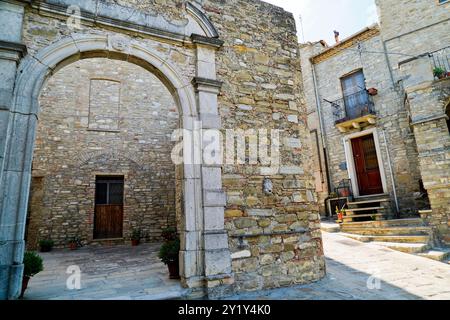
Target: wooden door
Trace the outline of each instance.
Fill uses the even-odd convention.
[[[123,209],[124,205],[123,203],[124,181],[123,177],[98,177],[96,183],[94,231],[94,239],[104,239],[123,238]]]
[[[383,188],[377,154],[374,138],[373,134],[352,140],[352,146],[355,166],[359,189],[360,196],[379,194],[383,193]]]

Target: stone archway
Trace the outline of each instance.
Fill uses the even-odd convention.
[[[1,203],[2,212],[8,212],[7,221],[2,221],[2,234],[7,235],[7,245],[2,247],[2,255],[7,256],[10,268],[1,277],[7,281],[6,288],[2,287],[0,291],[2,297],[15,298],[19,294],[23,269],[22,261],[24,250],[24,234],[31,173],[32,155],[39,110],[38,99],[42,87],[48,77],[60,68],[80,59],[99,57],[122,60],[136,64],[155,74],[169,89],[178,105],[181,118],[181,127],[187,130],[195,130],[197,121],[202,120],[204,129],[219,129],[217,101],[220,85],[215,79],[195,78],[192,82],[181,74],[174,65],[163,59],[151,48],[138,43],[120,34],[106,35],[96,35],[84,34],[67,37],[43,49],[33,56],[26,56],[19,67],[8,126],[8,132],[1,188],[2,193],[8,195]],[[181,274],[184,286],[191,288],[210,288],[222,283],[221,279],[230,277],[231,269],[231,260],[228,247],[227,235],[223,228],[225,198],[221,189],[221,172],[195,163],[194,159],[187,159],[183,168],[183,202],[184,212],[181,233],[182,246],[180,255],[181,265]],[[208,38],[201,36],[193,36],[193,43],[199,43],[198,50],[203,59],[197,63],[197,69],[202,67],[206,59],[214,59],[214,53],[217,48],[217,39],[212,47],[208,47]],[[208,190],[203,183],[206,174],[209,187],[212,181],[220,187],[214,190]],[[201,137],[192,134],[191,145],[201,145]],[[209,218],[220,223],[210,223]],[[197,75],[202,75],[202,71],[197,70]]]

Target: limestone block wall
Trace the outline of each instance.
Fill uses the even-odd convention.
[[[306,120],[306,108],[301,80],[301,72],[294,18],[283,10],[260,1],[242,0],[233,1],[207,0],[197,2],[216,28],[224,45],[216,54],[215,67],[218,79],[223,83],[218,99],[221,128],[228,129],[281,129],[281,164],[275,175],[268,175],[257,165],[229,165],[217,168],[222,172],[220,180],[205,181],[205,186],[215,186],[221,182],[226,195],[225,204],[225,221],[213,221],[216,227],[224,223],[228,234],[228,244],[233,261],[231,270],[237,290],[252,290],[303,283],[318,280],[324,276],[325,270],[315,185],[311,167],[311,147]],[[174,66],[179,74],[190,81],[201,71],[203,75],[214,73],[213,69],[197,70],[197,50],[192,44],[175,41],[159,41],[150,36],[130,32],[129,37],[152,52],[159,52],[161,58]],[[71,34],[63,20],[45,16],[28,8],[24,20],[23,40],[32,54],[54,42]],[[124,6],[135,8],[139,12],[161,15],[179,25],[186,23],[185,1],[113,1]],[[106,30],[94,25],[84,24],[77,34],[117,34],[117,29]],[[216,274],[226,271],[222,266],[226,261],[226,257],[215,263],[209,260],[207,274]],[[193,265],[186,259],[182,266],[187,274],[198,274],[201,264]],[[223,244],[205,240],[201,250],[221,249]],[[264,194],[263,181],[266,176],[273,182],[273,194]],[[198,244],[193,237],[185,240],[184,245]],[[205,210],[204,216],[212,214],[211,210]],[[182,232],[190,226],[181,224]],[[217,203],[223,203],[218,192]],[[183,194],[183,198],[195,196]]]
[[[419,185],[420,175],[418,167],[417,153],[413,133],[409,125],[407,111],[403,104],[402,95],[395,91],[389,73],[388,65],[383,50],[382,40],[380,34],[361,40],[361,56],[356,45],[351,46],[330,57],[315,64],[315,68],[319,98],[321,108],[328,151],[330,178],[334,189],[340,181],[349,177],[343,140],[346,136],[362,130],[355,129],[346,133],[342,133],[336,128],[334,112],[332,105],[323,100],[335,101],[343,97],[342,87],[340,78],[354,71],[362,69],[366,80],[366,88],[378,88],[378,95],[374,96],[375,110],[378,116],[376,124],[367,126],[362,131],[376,127],[383,161],[382,166],[386,175],[387,192],[391,194],[392,204],[394,204],[392,177],[393,173],[401,214],[415,213],[422,204],[415,201],[414,193],[419,191]],[[311,50],[311,46],[306,46],[301,49],[304,69],[312,68],[308,58],[317,54],[317,50]],[[313,83],[312,73],[303,72],[305,83]],[[391,166],[389,166],[388,155],[388,149],[391,157]],[[385,143],[383,131],[385,132],[387,143]],[[310,90],[309,95],[315,94]],[[310,118],[314,123],[314,118]]]
[[[233,261],[232,266],[238,288],[242,290],[249,290],[290,285],[318,280],[324,275],[325,267],[322,248],[318,210],[313,174],[311,168],[311,147],[306,120],[306,107],[301,80],[301,72],[294,18],[282,9],[259,1],[204,1],[204,7],[225,42],[222,50],[218,52],[217,67],[219,79],[224,82],[219,104],[224,129],[281,129],[281,166],[277,174],[269,177],[273,184],[273,195],[263,194],[263,180],[265,176],[258,166],[223,166],[223,183],[227,196],[227,207],[225,213],[225,225],[228,230]]]
[[[389,55],[389,61],[393,69],[396,80],[400,80],[398,72],[398,62],[405,60],[409,57],[435,51],[448,46],[450,42],[450,36],[448,30],[450,27],[450,2],[439,4],[438,0],[419,0],[413,1],[403,0],[399,1],[393,0],[376,0],[379,14],[383,40],[386,42],[386,50],[395,54]]]
[[[421,174],[430,199],[431,212],[423,215],[427,223],[433,227],[436,244],[450,244],[450,159],[449,155],[450,145],[450,132],[447,124],[448,118],[446,111],[450,101],[450,83],[449,79],[436,80],[433,76],[431,59],[427,56],[401,64],[400,69],[404,75],[410,75],[404,83],[407,96],[407,105],[418,148]]]
[[[174,144],[171,140],[172,132],[179,127],[178,111],[172,96],[160,80],[146,70],[130,63],[99,58],[78,61],[64,68],[50,78],[40,97],[40,114],[34,155],[28,241],[29,247],[34,247],[39,239],[52,238],[58,246],[66,245],[68,239],[77,236],[87,242],[92,241],[94,213],[96,176],[107,175],[124,175],[125,190],[124,201],[124,237],[128,238],[134,229],[142,229],[146,240],[158,241],[163,228],[176,225],[175,216],[175,168],[170,156]]]

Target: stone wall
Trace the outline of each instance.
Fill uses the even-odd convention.
[[[437,0],[417,0],[413,1],[405,0],[376,0],[378,9],[383,40],[386,42],[386,50],[390,53],[397,53],[388,55],[388,57],[394,71],[398,70],[398,62],[405,60],[413,56],[435,51],[447,46],[450,42],[450,35],[448,31],[450,27],[450,2],[439,4]]]
[[[400,70],[404,76],[409,75],[404,82],[407,98],[407,105],[418,148],[421,174],[430,199],[432,210],[424,213],[423,217],[435,232],[435,241],[437,245],[450,245],[450,132],[447,124],[448,118],[446,114],[446,109],[450,101],[450,79],[437,80],[433,75],[433,67],[432,60],[428,57],[422,57],[400,65]]]
[[[294,19],[291,14],[271,5],[257,1],[205,1],[204,7],[225,42],[223,49],[218,52],[217,68],[220,80],[224,82],[222,93],[219,98],[220,111],[225,129],[281,129],[281,167],[278,174],[270,177],[274,187],[272,195],[265,195],[262,188],[264,176],[259,166],[224,166],[223,182],[227,195],[226,228],[229,232],[235,278],[239,289],[252,290],[290,285],[318,280],[324,275],[325,269],[315,188],[311,167],[311,148],[306,120],[306,109],[301,80],[301,73]]]
[[[421,191],[419,187],[420,174],[418,168],[417,153],[413,134],[409,125],[407,111],[404,107],[402,95],[395,91],[389,74],[389,70],[383,50],[382,40],[375,26],[359,35],[361,55],[355,43],[343,49],[337,49],[335,54],[330,53],[328,57],[317,61],[314,66],[316,74],[317,87],[323,120],[326,143],[328,150],[328,166],[333,189],[344,179],[348,179],[349,175],[343,139],[353,133],[376,128],[383,162],[380,166],[385,174],[387,191],[390,195],[394,206],[394,197],[392,179],[393,175],[401,212],[403,214],[414,213],[424,205],[416,202],[414,193]],[[378,95],[374,97],[375,110],[377,114],[376,124],[367,126],[362,129],[354,129],[342,134],[335,125],[336,120],[333,106],[324,100],[331,101],[342,99],[343,95],[341,81],[341,77],[359,69],[363,70],[366,82],[366,88],[378,88]],[[301,51],[302,56],[303,78],[306,86],[310,88],[307,92],[309,104],[316,104],[313,79],[309,58],[314,57],[323,52],[332,52],[333,49],[327,49],[318,43],[302,46]],[[318,114],[314,109],[310,116],[310,126],[318,127]],[[391,158],[391,166],[389,165],[388,150]],[[383,141],[385,133],[387,144]]]
[[[425,215],[428,223],[434,228],[437,244],[449,243],[448,223],[450,202],[448,194],[449,187],[448,182],[448,146],[449,136],[446,123],[445,109],[450,94],[448,90],[448,80],[438,81],[433,75],[434,63],[427,54],[439,51],[438,55],[442,61],[447,61],[444,67],[448,69],[448,46],[450,42],[450,35],[448,31],[450,24],[450,2],[441,4],[432,0],[410,1],[376,0],[380,15],[382,36],[395,83],[399,84],[397,90],[405,95],[410,124],[413,128],[418,151],[418,159],[424,186],[428,193],[432,210]]]
[[[170,156],[174,144],[171,140],[172,132],[178,128],[178,111],[173,98],[161,81],[147,71],[130,63],[97,58],[79,61],[64,68],[50,78],[40,97],[40,117],[34,154],[28,247],[35,247],[39,239],[52,238],[58,246],[64,246],[72,237],[79,237],[86,243],[92,242],[93,230],[96,176],[109,175],[124,176],[125,187],[124,208],[124,238],[128,239],[134,229],[141,229],[146,240],[159,242],[162,229],[171,226],[175,226],[175,169]]]

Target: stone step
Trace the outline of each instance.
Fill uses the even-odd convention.
[[[349,226],[345,224],[340,228],[343,232],[362,235],[375,235],[373,236],[382,235],[430,235],[432,231],[430,227],[418,227],[414,226],[410,227],[409,226],[395,227],[379,227],[367,228],[355,226]]]
[[[351,222],[345,223],[341,226],[346,226],[362,228],[371,228],[388,227],[413,226],[417,226],[419,227],[424,226],[424,221],[418,218],[412,218],[410,219],[401,219],[389,220],[375,221],[355,222]]]
[[[365,208],[359,208],[347,209],[344,211],[349,212],[357,212],[374,211],[382,210],[385,208],[381,207],[369,207]]]
[[[378,201],[381,199],[390,199],[390,194],[387,193],[387,194],[374,195],[362,196],[353,197],[355,198],[355,202],[366,201]]]
[[[374,214],[363,214],[347,215],[343,217],[344,223],[350,223],[356,218],[374,218],[377,220],[383,220],[385,216],[384,214],[378,214],[372,213]]]
[[[353,234],[347,233],[343,233],[343,235],[349,238],[363,242],[383,242],[406,243],[418,243],[427,244],[430,240],[430,236],[426,235],[405,235],[397,236],[393,235],[379,236],[370,236]]]
[[[362,201],[348,202],[348,206],[354,206],[365,205],[375,203],[373,204],[377,203],[390,202],[390,199],[388,198],[383,198],[381,199],[375,199]]]
[[[425,252],[417,254],[422,257],[423,257],[437,261],[443,262],[447,262],[447,261],[450,257],[450,249],[438,248],[434,248]]]
[[[389,248],[393,250],[399,251],[405,253],[412,254],[416,254],[424,252],[430,248],[431,247],[427,244],[423,243],[404,243],[384,242],[371,242],[371,244],[373,244]]]

